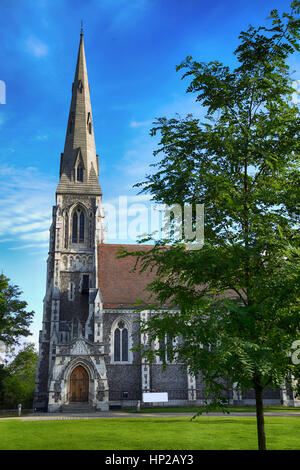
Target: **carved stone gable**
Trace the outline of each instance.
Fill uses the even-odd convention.
[[[80,339],[76,341],[76,342],[71,349],[70,354],[73,355],[89,355],[90,353],[84,341]]]

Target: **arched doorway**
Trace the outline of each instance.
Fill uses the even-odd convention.
[[[72,371],[70,376],[69,397],[69,402],[87,402],[89,393],[89,378],[88,374],[86,370],[83,366],[79,365]]]

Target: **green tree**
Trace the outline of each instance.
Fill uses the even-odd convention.
[[[4,364],[0,364],[0,407],[3,407],[3,403],[4,397],[3,398],[4,390],[4,383],[6,378],[9,377],[9,373],[7,369]]]
[[[2,274],[0,276],[0,341],[4,342],[7,345],[18,344],[20,337],[26,337],[30,335],[29,326],[32,320],[34,313],[33,311],[30,312],[26,311],[27,302],[20,300],[19,298],[22,293],[17,286],[9,283],[10,280]]]
[[[188,250],[181,241],[170,239],[159,240],[150,251],[137,250],[130,254],[137,257],[137,269],[156,269],[158,278],[149,286],[157,301],[153,308],[170,303],[178,307],[177,315],[167,312],[154,314],[149,322],[142,325],[142,330],[149,333],[150,339],[181,336],[182,340],[173,350],[173,361],[184,361],[195,376],[201,371],[205,386],[205,394],[211,407],[225,406],[224,390],[235,383],[243,390],[254,389],[256,401],[258,441],[259,449],[266,449],[263,407],[263,392],[266,387],[277,387],[299,376],[299,369],[292,363],[289,354],[293,341],[299,337],[299,238],[300,193],[299,176],[300,123],[298,106],[292,100],[293,89],[290,71],[287,61],[290,55],[299,51],[300,24],[299,13],[300,2],[292,2],[291,13],[280,15],[275,9],[271,13],[269,26],[252,27],[239,35],[240,43],[235,52],[237,66],[233,70],[217,61],[206,63],[194,61],[189,56],[178,68],[190,82],[186,92],[195,94],[195,100],[206,109],[206,119],[202,122],[191,115],[169,119],[164,117],[157,120],[150,134],[155,135],[160,132],[161,140],[154,154],[162,158],[153,165],[155,169],[140,185],[142,192],[150,193],[155,201],[166,204],[205,204],[205,243],[201,250]],[[150,361],[156,352],[149,349],[142,352]],[[199,223],[194,209],[193,224]],[[119,256],[129,256],[124,249]],[[165,244],[172,244],[167,250]]]
[[[33,399],[35,387],[35,383],[36,367],[38,359],[38,355],[34,348],[35,347],[33,343],[25,343],[22,348],[15,356],[8,366],[5,367],[6,376],[3,380],[1,398],[1,407],[7,409],[15,408],[20,402],[24,408],[32,408]]]

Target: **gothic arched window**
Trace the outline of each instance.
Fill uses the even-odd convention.
[[[120,320],[122,321],[119,321],[116,328],[113,333],[114,337],[114,345],[113,358],[114,362],[128,362],[128,358],[129,354],[128,353],[129,349],[128,336],[128,330],[125,325],[124,321]]]
[[[84,213],[80,208],[76,210],[75,210],[73,214],[72,223],[72,242],[75,243],[84,243],[85,222],[85,218]]]

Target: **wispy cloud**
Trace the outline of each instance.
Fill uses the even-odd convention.
[[[155,118],[151,121],[147,120],[131,120],[130,127],[139,129],[134,138],[127,140],[127,148],[123,154],[122,158],[112,167],[116,170],[115,175],[119,182],[117,190],[120,194],[131,195],[140,191],[134,185],[139,182],[145,181],[145,176],[157,171],[150,165],[159,161],[161,157],[161,153],[154,157],[152,152],[159,148],[160,134],[150,138],[147,126],[152,124]],[[192,113],[195,118],[205,121],[205,109],[198,103],[196,103],[193,96],[172,93],[166,101],[160,106],[152,110],[153,116],[166,116],[168,119],[173,118],[183,118],[187,115]]]
[[[48,243],[39,244],[37,243],[32,243],[30,244],[21,245],[16,247],[11,247],[8,249],[13,251],[22,250],[30,248],[42,248],[42,247],[46,248],[48,247]],[[40,250],[38,253],[42,253],[44,252]],[[36,251],[35,253],[37,253]]]
[[[142,142],[138,141],[132,145],[136,145],[136,149],[126,151],[119,165],[115,165],[115,168],[124,174],[126,174],[130,184],[131,180],[133,185],[142,178],[143,179],[146,173],[149,173],[149,166],[152,159],[153,146],[148,142]]]
[[[26,43],[26,47],[28,52],[37,58],[41,58],[47,56],[49,50],[47,45],[43,42],[37,38],[33,36],[31,36],[27,39]]]
[[[49,230],[45,230],[45,231],[33,233],[29,233],[22,235],[20,235],[20,239],[25,240],[30,240],[40,242],[44,242],[48,240],[49,236]]]
[[[10,242],[10,249],[22,249],[36,247],[46,247],[49,234],[49,228],[51,224],[51,206],[53,203],[52,199],[55,188],[55,182],[45,175],[41,173],[34,167],[30,167],[23,169],[6,166],[0,167],[0,242]],[[24,244],[24,240],[30,242],[29,244]],[[12,246],[17,243],[19,246]]]
[[[36,138],[36,140],[40,141],[44,141],[48,139],[48,135],[37,135]]]
[[[147,8],[152,3],[147,0],[131,0],[129,3],[128,0],[114,0],[113,2],[110,0],[104,0],[100,2],[98,0],[94,2],[95,7],[98,8],[109,15],[108,29],[111,31],[119,31],[120,29],[129,28],[144,14]]]
[[[130,127],[133,128],[137,128],[147,126],[151,124],[152,122],[151,120],[141,121],[136,121],[134,120],[130,122]]]

